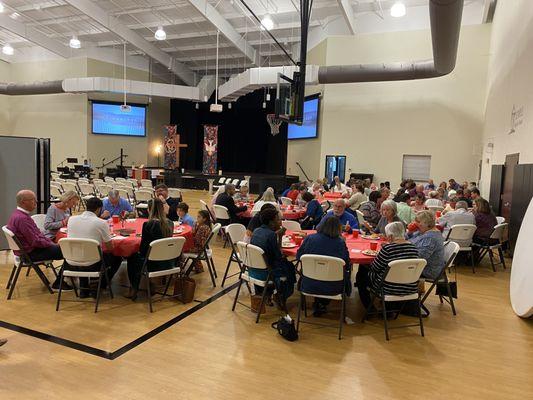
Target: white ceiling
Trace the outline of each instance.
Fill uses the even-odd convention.
[[[76,57],[82,54],[107,55],[122,52],[122,44],[126,39],[129,55],[137,55],[150,63],[152,70],[169,77],[168,66],[172,66],[178,82],[191,71],[196,73],[196,81],[206,74],[214,74],[216,51],[216,28],[221,29],[219,70],[222,76],[228,76],[255,64],[265,66],[289,65],[290,61],[259,26],[238,0],[207,0],[207,18],[205,0],[54,0],[45,1],[0,0],[5,10],[0,16],[0,45],[10,43],[15,50],[14,56],[1,55],[2,59],[10,62],[57,57]],[[428,0],[403,0],[407,8],[407,15],[401,18],[391,18],[389,11],[394,0],[314,0],[310,26],[310,47],[329,35],[351,34],[340,4],[346,4],[353,15],[352,24],[356,34],[421,29],[429,28]],[[244,0],[260,18],[268,12],[276,24],[271,32],[291,55],[297,51],[300,39],[299,0]],[[482,23],[485,10],[490,0],[465,0],[463,25]],[[76,34],[83,44],[80,50],[70,49],[67,42]],[[157,42],[153,36],[159,25],[167,32],[167,40]],[[259,58],[253,58],[254,49]]]

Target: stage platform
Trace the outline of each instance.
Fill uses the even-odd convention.
[[[164,181],[168,186],[181,188],[192,189],[207,190],[209,187],[208,179],[214,179],[216,185],[220,177],[243,180],[247,176],[251,176],[250,181],[250,192],[260,194],[268,187],[273,187],[276,193],[280,193],[291,184],[299,181],[299,177],[290,175],[253,174],[241,172],[242,173],[229,172],[218,175],[204,175],[201,171],[185,170],[184,172],[167,170],[164,173]]]

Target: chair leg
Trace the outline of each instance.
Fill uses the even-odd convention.
[[[70,279],[72,287],[74,291],[76,297],[80,297],[78,295],[78,291],[73,277],[70,278]]]
[[[6,286],[6,290],[10,288],[12,280],[13,280],[14,275],[17,268],[16,265],[14,265],[11,272],[10,276],[8,280],[8,282]]]
[[[342,296],[341,309],[339,321],[339,335],[338,339],[340,340],[342,339],[342,335],[343,327],[345,316],[345,295],[343,292]]]
[[[361,322],[364,323],[368,316],[370,312],[373,307],[373,305],[375,300],[375,296],[371,294],[370,304],[368,308],[365,308],[365,311],[362,318]]]
[[[418,298],[418,315],[420,327],[421,336],[424,337],[424,331],[422,315],[421,310],[420,295]]]
[[[475,270],[475,265],[474,252],[472,248],[471,253],[471,261],[472,269],[473,273],[477,272]]]
[[[298,305],[298,309],[296,325],[296,331],[298,334],[299,330],[300,318],[301,316],[302,302],[305,301],[305,297],[301,292],[300,295]]]
[[[496,272],[496,270],[494,262],[494,258],[492,250],[493,249],[489,249],[488,251],[489,257],[491,264],[491,265],[493,272]]]
[[[98,280],[97,292],[96,297],[95,311],[93,312],[97,313],[98,309],[101,292],[101,286],[102,278],[102,274],[100,274]],[[109,282],[108,283],[109,285]]]
[[[147,292],[149,303],[149,308],[151,314],[153,311],[152,297],[150,287],[150,280],[147,275],[146,278]]]
[[[163,297],[167,296],[168,289],[173,276],[176,276],[177,278],[177,274],[172,274],[174,275],[169,276],[167,280],[167,281],[163,295]]]
[[[221,287],[224,287],[225,282],[227,278],[231,264],[233,256],[233,251],[229,258],[226,268],[221,285]]]
[[[507,269],[506,268],[504,257],[503,250],[501,246],[497,248],[498,249],[500,261],[503,267],[503,269]]]
[[[7,300],[10,300],[12,296],[17,281],[21,270],[22,268],[22,264],[19,264],[18,268],[17,266],[16,269],[15,274],[12,281],[10,285],[10,289],[8,295]]]
[[[256,323],[258,323],[260,318],[260,313],[263,306],[265,302],[267,291],[267,285],[264,286],[263,291],[261,302],[258,308],[257,312]],[[268,283],[268,278],[267,281]],[[269,276],[270,278],[270,275]]]
[[[236,295],[233,303],[232,310],[233,311],[234,311],[238,300],[239,295],[243,280],[241,276],[239,276],[239,286],[238,284]]]
[[[384,298],[384,297],[381,298],[382,308],[383,318],[384,322],[385,336],[387,341],[389,341],[388,324],[387,317],[386,304]]]
[[[212,257],[209,258],[210,260],[213,272],[215,279],[219,278],[218,277],[218,276],[215,265],[214,260]]]
[[[26,273],[26,277],[28,277],[30,273],[31,268],[28,268]]]
[[[111,280],[109,279],[108,270],[109,269],[105,268],[104,271],[106,281],[108,290],[109,290],[110,298],[113,299],[114,297],[114,296],[111,285]]]
[[[60,274],[59,292],[58,295],[56,306],[56,312],[60,311],[59,310],[60,302],[62,293],[63,277],[63,269],[62,267]]]
[[[47,288],[50,294],[54,294],[54,292],[51,287],[49,280],[39,267],[38,265],[32,264],[31,266],[35,271],[42,282]]]
[[[210,276],[212,283],[212,284],[214,288],[216,287],[216,283],[214,273],[210,262],[209,257],[206,257],[206,262]]]
[[[451,290],[450,285],[448,281],[446,281],[447,290],[448,294],[448,296],[450,303],[450,307],[451,305],[453,315],[456,315],[456,311],[455,307]]]

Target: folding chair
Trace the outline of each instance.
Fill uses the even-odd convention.
[[[51,184],[50,188],[50,192],[51,202],[52,202],[56,203],[60,201],[60,198],[63,192],[61,188],[57,186]]]
[[[281,204],[286,206],[291,205],[293,204],[292,199],[287,197],[280,197]]]
[[[114,181],[116,180],[112,177],[106,176],[105,178],[104,176],[104,181],[110,183],[116,182]]]
[[[31,217],[41,232],[45,232],[44,223],[45,223],[46,215],[47,214],[35,214],[31,216]]]
[[[239,267],[239,271],[242,271],[242,265],[237,248],[237,243],[243,240],[246,233],[246,228],[244,225],[235,223],[236,224],[231,224],[225,227],[226,234],[229,237],[229,241],[232,251],[229,257],[227,265],[221,286],[224,287],[226,279],[240,274],[240,272],[228,276],[229,270],[232,262],[236,262]]]
[[[108,268],[105,264],[101,248],[99,242],[93,239],[85,239],[63,238],[58,242],[66,262],[62,266],[60,272],[60,284],[56,307],[57,312],[59,309],[62,293],[63,277],[70,277],[77,297],[77,291],[73,278],[97,278],[98,282],[95,306],[95,313],[97,312],[100,299],[101,291],[102,278],[105,278],[111,299],[113,299],[113,294],[110,280],[108,274]],[[100,264],[100,271],[95,271],[83,270],[83,267],[88,267],[96,264]],[[71,267],[79,267],[75,269],[68,269]],[[80,286],[80,289],[89,289]]]
[[[471,260],[472,270],[475,274],[475,265],[474,254],[472,244],[474,234],[477,229],[477,225],[467,224],[458,224],[451,227],[446,238],[447,241],[451,241],[459,244],[460,248],[459,252],[470,252]]]
[[[430,211],[435,215],[437,211],[441,211],[441,213],[444,209],[444,207],[440,206],[429,206],[427,207],[429,211]]]
[[[14,252],[17,251],[19,255],[14,255],[15,262],[6,287],[9,291],[7,298],[7,301],[11,299],[15,287],[22,268],[34,269],[40,279],[51,294],[54,293],[46,276],[40,268],[41,264],[47,268],[51,268],[55,276],[57,277],[57,273],[52,260],[34,261],[28,255],[22,248],[21,244],[12,231],[7,228],[7,226],[3,226],[2,229],[10,249]]]
[[[182,193],[180,189],[176,188],[169,188],[168,191],[169,197],[174,198],[182,198]]]
[[[444,267],[439,275],[437,279],[432,280],[426,278],[425,281],[431,284],[430,288],[426,292],[421,300],[421,307],[428,316],[431,312],[425,307],[424,303],[427,298],[431,293],[438,283],[444,283],[446,286],[448,295],[446,297],[439,294],[439,299],[442,305],[444,299],[450,304],[452,311],[453,315],[456,315],[456,311],[454,303],[451,289],[450,285],[446,271],[450,269],[454,262],[456,257],[460,250],[459,244],[452,242],[446,242],[444,245],[444,258],[446,261]]]
[[[497,219],[497,223],[499,224],[503,224],[505,222],[505,218],[500,216],[497,216],[496,219]]]
[[[321,202],[321,206],[324,213],[326,213],[331,207],[331,203],[327,200]]]
[[[226,178],[224,177],[220,177],[219,179],[213,187],[214,189],[218,189],[225,184],[225,182]]]
[[[341,301],[341,310],[339,320],[339,326],[338,339],[342,339],[342,330],[345,317],[346,289],[346,284],[344,274],[345,261],[339,258],[327,256],[306,254],[300,258],[301,264],[301,284],[296,327],[296,331],[299,332],[299,328],[302,306],[304,309],[307,318],[306,307],[306,296]],[[316,285],[320,284],[327,285],[336,282],[338,285],[338,290],[334,291],[321,291],[311,287],[306,287],[310,279]]]
[[[491,264],[493,271],[496,272],[496,265],[502,265],[505,270],[506,268],[502,246],[504,239],[504,234],[508,227],[508,223],[503,223],[495,226],[491,235],[487,243],[473,243],[473,246],[481,248],[481,253],[479,257],[478,262],[480,262],[488,253]],[[500,259],[500,263],[494,263],[494,259],[493,250],[498,250],[498,254]]]
[[[358,222],[360,229],[362,229],[365,225],[365,220],[364,215],[361,211],[357,210],[356,211]]]
[[[267,294],[267,288],[270,286],[275,286],[275,282],[273,278],[272,270],[267,263],[264,256],[264,252],[260,247],[246,243],[241,241],[237,243],[237,249],[241,259],[243,268],[239,276],[239,283],[231,311],[234,311],[239,297],[241,287],[243,282],[258,286],[263,287],[263,291],[261,301],[257,309],[256,323],[259,322],[261,310],[265,302]],[[249,272],[250,268],[267,271],[267,276],[265,280],[261,280],[250,277]],[[240,302],[239,302],[244,307],[251,308]]]
[[[217,223],[214,226],[203,248],[197,253],[184,253],[183,256],[185,259],[183,266],[184,270],[190,260],[192,265],[186,270],[185,276],[189,276],[192,271],[194,261],[205,261],[207,265],[211,280],[214,288],[216,284],[215,278],[217,278],[217,274],[214,262],[212,256],[212,251],[209,246],[210,243],[213,237],[217,235],[221,227],[221,225]]]
[[[149,179],[141,179],[141,187],[152,188],[152,181]]]
[[[177,277],[181,273],[181,268],[178,266],[174,266],[173,268],[150,272],[148,268],[150,262],[177,261],[181,254],[184,245],[187,240],[183,237],[174,237],[156,240],[151,242],[143,265],[141,275],[146,277],[147,294],[148,294],[150,312],[153,312],[153,305],[152,294],[150,290],[150,279],[166,276],[170,276],[166,284],[165,291],[161,293],[162,297],[158,300],[162,300],[166,297],[179,297],[173,295],[171,296],[167,295],[168,289],[173,276]]]
[[[225,206],[217,205],[216,204],[213,206],[215,217],[215,222],[219,223],[221,225],[221,229],[222,237],[224,241],[223,243],[223,247],[225,248],[227,243],[229,240],[226,234],[225,227],[225,226],[229,224],[231,218],[230,217],[228,210]]]
[[[239,179],[234,179],[230,182],[236,187],[238,187],[238,185],[240,181]]]
[[[292,220],[283,220],[281,225],[289,231],[301,231],[302,229],[300,223],[296,221]]]
[[[203,210],[209,211],[208,212],[212,221],[216,221],[216,218],[212,211],[208,206],[206,202],[204,200],[200,200],[200,208]]]
[[[374,300],[377,298],[381,300],[382,313],[384,322],[385,335],[387,342],[389,339],[386,302],[403,302],[413,300],[417,300],[418,304],[418,314],[419,324],[402,325],[394,328],[416,326],[420,326],[421,337],[424,333],[421,311],[421,300],[417,285],[411,294],[399,295],[388,295],[384,293],[384,289],[385,283],[396,284],[408,284],[417,283],[423,270],[427,263],[425,259],[407,259],[403,260],[397,260],[390,262],[381,286],[378,292],[371,290],[371,302],[363,317],[362,322],[364,322],[374,306]]]
[[[135,206],[138,215],[141,214],[147,214],[148,206],[148,201],[150,201],[153,197],[153,195],[151,191],[141,190],[137,190],[135,193]]]

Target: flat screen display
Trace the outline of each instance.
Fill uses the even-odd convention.
[[[97,134],[136,136],[142,137],[146,135],[146,107],[141,105],[129,105],[131,108],[129,112],[121,111],[121,104],[115,103],[110,103],[92,102],[92,133]]]
[[[304,100],[303,125],[291,124],[288,125],[288,140],[316,138],[318,135],[318,125],[319,111],[320,99],[317,95]]]

